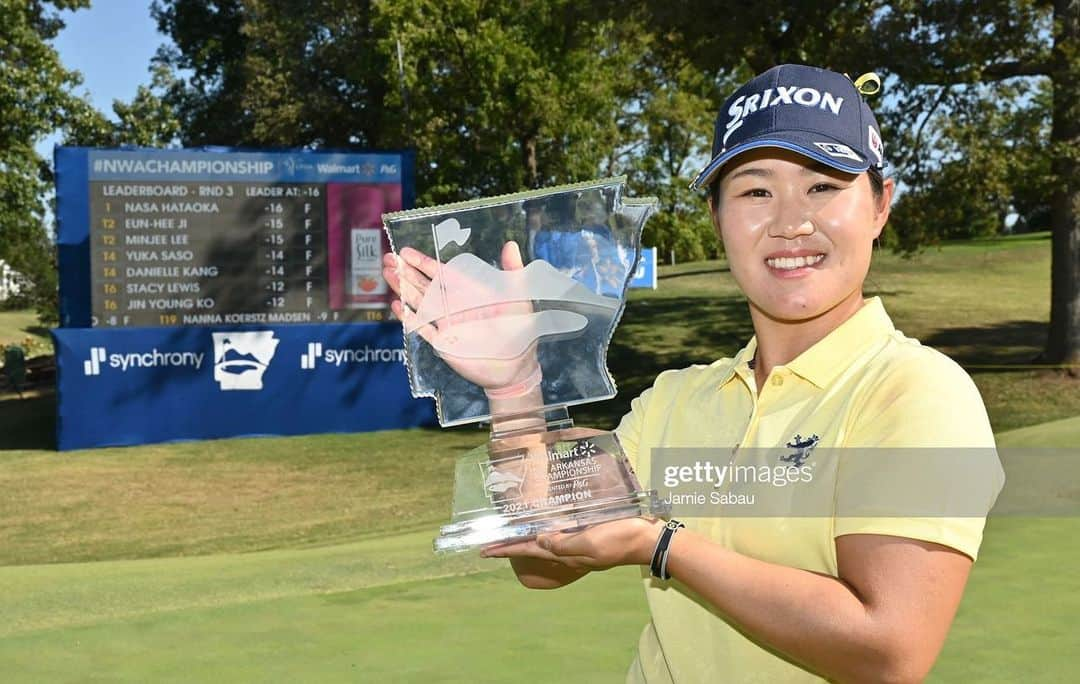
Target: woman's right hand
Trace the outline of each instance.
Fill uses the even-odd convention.
[[[539,384],[540,369],[537,357],[535,340],[521,355],[511,359],[479,358],[466,358],[438,350],[447,346],[439,343],[442,336],[449,335],[455,324],[470,323],[506,316],[534,313],[530,301],[512,301],[492,304],[449,315],[442,319],[420,325],[415,329],[451,368],[465,379],[484,388],[492,396],[511,396],[532,389]],[[383,276],[398,298],[391,302],[391,310],[409,327],[414,327],[416,316],[426,291],[439,273],[440,265],[436,260],[410,247],[401,249],[400,258],[390,253],[383,256]],[[490,294],[492,284],[468,281],[454,282],[454,299],[458,301],[483,300]],[[511,240],[503,246],[500,262],[503,270],[514,270],[523,268],[521,253],[516,243]]]

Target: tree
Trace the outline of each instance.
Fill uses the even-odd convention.
[[[438,202],[594,177],[618,140],[621,105],[634,93],[633,66],[641,46],[634,22],[605,18],[587,3],[565,0],[543,3],[492,3],[479,0],[423,1],[411,3],[356,2],[337,0],[305,5],[277,0],[169,0],[153,6],[161,30],[173,38],[177,49],[161,51],[159,61],[172,68],[193,70],[191,76],[177,80],[167,99],[181,115],[185,143],[341,147],[414,147],[423,162],[417,172],[422,202]]]
[[[957,87],[951,107],[938,110],[915,126],[897,127],[899,139],[891,148],[907,152],[897,176],[906,189],[894,206],[886,242],[904,253],[913,253],[922,246],[943,239],[965,239],[995,235],[1003,231],[1009,213],[1018,213],[1017,227],[1048,226],[1048,206],[1042,194],[1051,183],[1047,146],[1050,114],[1045,80],[1022,79],[1006,82]]]
[[[174,138],[178,123],[150,88],[142,87],[131,103],[113,103],[119,122],[110,122],[73,91],[83,81],[79,72],[66,69],[50,43],[65,26],[55,11],[88,8],[90,0],[0,0],[0,137],[0,258],[28,278],[31,284],[29,299],[44,323],[57,323],[57,268],[54,245],[45,225],[46,203],[53,179],[52,165],[38,154],[34,146],[52,132],[62,131],[68,144],[160,144]],[[165,87],[165,73],[160,73],[154,87]]]
[[[1040,362],[1070,365],[1080,376],[1080,215],[1080,4],[1075,0],[867,0],[830,3],[761,1],[748,6],[722,6],[702,0],[677,3],[647,0],[654,28],[671,36],[671,41],[702,69],[748,75],[782,62],[815,63],[854,75],[874,68],[886,76],[888,97],[878,108],[891,156],[902,177],[915,191],[899,208],[897,219],[919,222],[919,230],[902,237],[907,243],[937,239],[942,233],[933,221],[943,218],[954,227],[960,219],[948,213],[941,189],[951,184],[971,193],[965,200],[980,222],[1001,210],[1009,193],[1013,206],[1034,213],[1040,208],[1039,195],[1050,196],[1052,233],[1051,318],[1047,343]],[[1049,136],[1027,146],[1049,149],[1049,175],[1040,154],[1027,155],[1024,163],[1001,165],[1002,151],[986,144],[963,149],[964,154],[982,154],[991,173],[980,193],[971,188],[976,177],[966,177],[962,161],[934,153],[935,146],[927,144],[928,122],[940,121],[939,113],[977,112],[982,95],[1001,91],[995,85],[1008,80],[1045,78],[1052,94]],[[1014,123],[1026,126],[1025,140],[1041,127],[1038,95],[1029,101],[1034,112],[1013,112]],[[994,134],[969,120],[968,125],[954,126],[958,146]],[[1025,170],[1043,181],[1019,183]],[[727,12],[738,16],[738,21],[714,21]],[[1003,182],[1013,185],[1010,192],[1002,191]]]
[[[657,51],[644,59],[638,68],[644,72],[639,80],[644,86],[638,99],[632,102],[624,116],[624,139],[628,142],[614,154],[613,167],[627,170],[638,195],[656,195],[660,202],[660,210],[645,226],[644,242],[657,248],[662,258],[673,252],[681,260],[696,260],[719,255],[720,244],[699,192],[689,190],[689,184],[711,152],[710,132],[715,114],[717,83],[691,64],[680,54]]]
[[[946,93],[952,86],[991,83],[1020,78],[1045,77],[1051,85],[1052,97],[1049,148],[1051,180],[1043,192],[1051,197],[1052,264],[1051,271],[1051,312],[1047,343],[1039,362],[1070,366],[1072,375],[1080,376],[1080,3],[1075,0],[1031,0],[970,3],[953,0],[902,0],[881,8],[876,17],[880,62],[908,83],[938,85]]]
[[[70,92],[81,82],[78,74],[64,68],[50,42],[64,26],[52,10],[86,8],[88,0],[30,0],[0,0],[0,122],[0,258],[31,281],[31,302],[44,305],[55,300],[56,284],[55,254],[44,223],[45,210],[44,199],[51,176],[48,163],[37,154],[35,146],[42,138],[63,125],[70,113],[79,106],[79,99]]]
[[[479,0],[427,1],[387,5],[390,27],[385,42],[388,51],[401,42],[403,87],[390,92],[390,102],[408,99],[404,134],[422,159],[432,160],[436,166],[426,171],[431,198],[444,200],[463,190],[466,195],[490,194],[595,177],[620,140],[619,117],[627,100],[637,93],[634,67],[647,45],[631,9],[617,19],[605,16],[589,3],[564,0],[542,3],[489,3]]]
[[[231,141],[235,144],[250,144],[252,123],[240,100],[245,90],[245,75],[243,71],[243,59],[248,46],[248,38],[240,31],[243,24],[243,10],[241,0],[167,0],[163,3],[155,0],[150,7],[160,32],[170,37],[174,46],[160,47],[156,60],[166,68],[188,72],[191,76],[173,79],[165,98],[174,108],[181,123],[181,142],[192,146],[214,144]]]
[[[649,25],[669,43],[706,73],[720,77],[729,76],[736,84],[777,64],[786,63],[811,63],[856,75],[868,70],[865,49],[875,41],[872,23],[874,3],[864,0],[843,0],[832,2],[762,0],[752,3],[731,2],[719,3],[712,0],[684,0],[680,2],[665,0],[645,0],[650,18]]]
[[[157,93],[168,91],[172,85],[172,76],[167,68],[159,65],[153,68],[151,86],[140,85],[134,98],[129,102],[115,100],[112,105],[115,121],[109,119],[87,102],[80,100],[72,106],[63,125],[64,144],[83,146],[112,147],[123,145],[132,145],[144,147],[165,147],[177,142],[181,124],[173,107]]]

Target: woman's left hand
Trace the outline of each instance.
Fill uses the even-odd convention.
[[[481,556],[504,558],[527,557],[557,562],[574,569],[597,571],[623,565],[646,565],[650,563],[656,542],[664,525],[663,521],[637,517],[611,521],[590,526],[580,531],[543,534],[532,540],[489,546],[481,550]]]

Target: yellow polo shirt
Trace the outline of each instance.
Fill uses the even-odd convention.
[[[986,516],[1003,484],[1004,475],[994,449],[993,435],[979,391],[964,370],[949,358],[896,330],[876,296],[834,331],[786,365],[773,368],[759,397],[750,363],[756,348],[756,337],[733,358],[659,374],[653,386],[635,399],[616,432],[645,488],[651,487],[652,455],[668,453],[656,447],[695,447],[728,454],[732,465],[761,458],[762,451],[817,438],[806,459],[814,477],[811,484],[775,488],[775,492],[810,492],[831,507],[832,514],[781,516],[741,515],[738,506],[720,505],[713,514],[679,518],[692,529],[737,552],[769,562],[838,576],[835,537],[853,533],[885,534],[935,542],[976,557]],[[644,567],[642,574],[652,619],[640,636],[638,654],[627,675],[627,682],[667,683],[724,682],[818,682],[823,680],[739,633],[703,600],[677,581],[656,581]],[[903,491],[949,492],[950,485],[968,501],[962,518],[928,512],[918,517],[876,512],[875,503]],[[851,454],[882,454],[909,448],[916,457],[876,459]]]

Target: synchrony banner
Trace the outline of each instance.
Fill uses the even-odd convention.
[[[99,329],[54,329],[58,374],[58,447],[63,450],[103,446],[251,435],[296,435],[323,432],[367,431],[435,424],[432,402],[411,398],[403,356],[401,327],[396,322],[359,325],[292,325],[269,327],[202,327]]]

